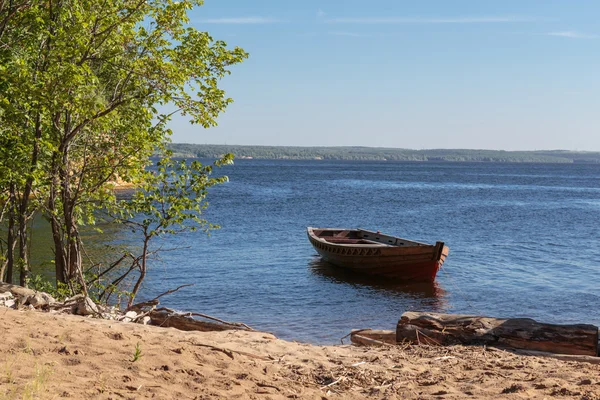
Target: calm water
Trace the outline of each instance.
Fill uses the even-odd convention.
[[[567,165],[286,161],[237,160],[235,166],[224,168],[231,181],[213,191],[207,219],[223,226],[209,237],[199,232],[180,235],[161,244],[166,247],[176,245],[190,248],[163,254],[160,263],[156,264],[146,285],[148,297],[185,283],[197,284],[163,299],[167,306],[215,315],[227,320],[242,321],[258,329],[272,331],[282,338],[321,343],[336,343],[353,328],[393,329],[400,315],[407,310],[471,313],[502,317],[530,317],[547,322],[565,323],[580,322],[600,324],[600,273],[600,165]],[[445,241],[450,248],[450,254],[435,284],[408,285],[363,278],[339,271],[320,262],[306,237],[305,226],[340,227],[362,227],[425,242]]]

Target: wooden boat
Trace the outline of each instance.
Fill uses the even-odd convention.
[[[308,227],[307,232],[309,240],[322,259],[334,265],[362,273],[381,276],[409,281],[433,281],[449,252],[449,248],[439,241],[435,245],[431,245],[361,229],[348,229],[316,228]]]

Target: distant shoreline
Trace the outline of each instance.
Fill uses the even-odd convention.
[[[521,151],[453,149],[437,149],[419,150],[392,148],[360,147],[341,146],[337,147],[262,146],[240,145],[220,145],[173,143],[167,147],[173,151],[174,157],[215,158],[227,153],[233,153],[237,159],[290,160],[344,160],[367,161],[403,161],[426,162],[493,162],[516,163],[551,163],[574,164],[600,164],[600,152],[594,152],[559,150]]]

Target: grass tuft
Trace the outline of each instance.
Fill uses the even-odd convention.
[[[141,348],[139,342],[136,345],[132,360],[131,361],[131,362],[135,362],[139,360],[141,358],[142,354]]]

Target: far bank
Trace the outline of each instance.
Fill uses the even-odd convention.
[[[228,153],[233,153],[237,159],[265,159],[274,160],[278,159],[299,160],[343,160],[366,161],[403,161],[426,162],[493,162],[526,163],[572,163],[595,164],[600,163],[600,152],[594,152],[559,150],[523,151],[517,151],[465,149],[427,149],[423,150],[392,148],[342,146],[336,147],[267,146],[239,145],[224,145],[173,143],[168,145],[176,157],[213,159]]]

